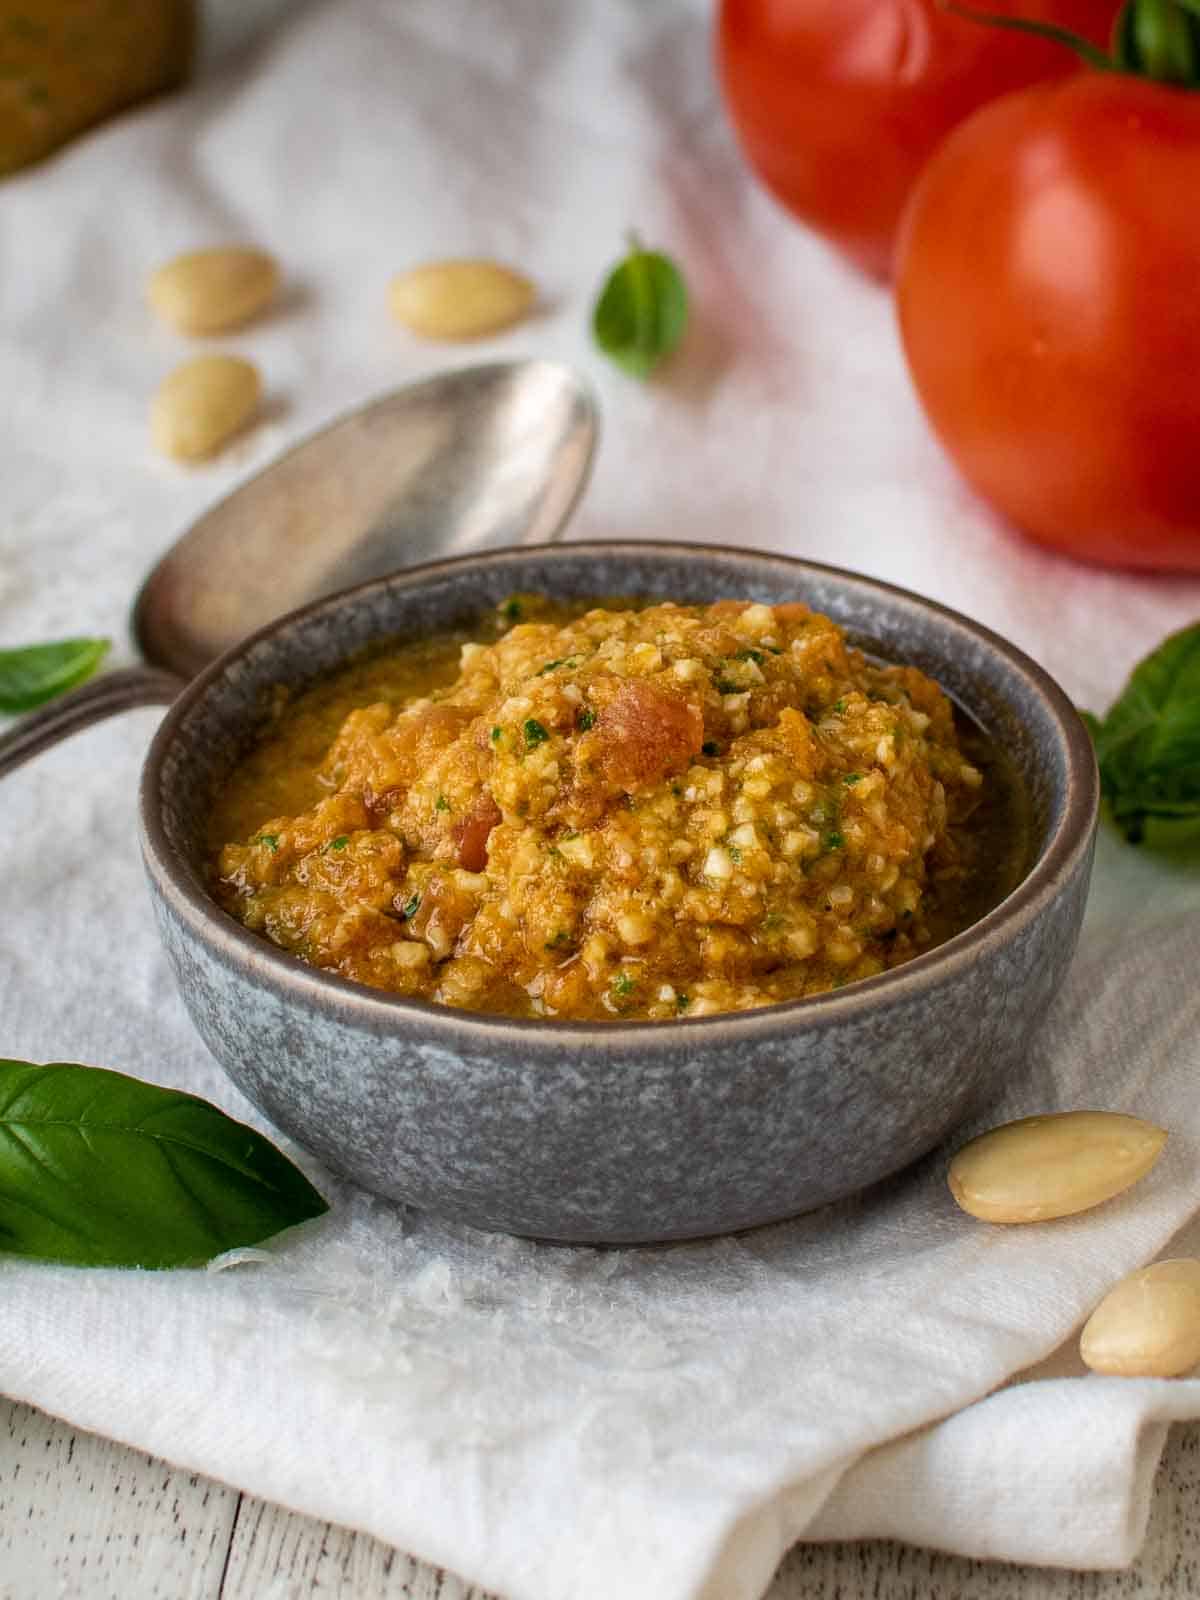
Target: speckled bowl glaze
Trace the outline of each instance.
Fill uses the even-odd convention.
[[[596,543],[509,551],[411,569],[320,602],[251,637],[195,680],[167,714],[146,761],[140,798],[144,856],[161,932],[187,1006],[201,1035],[232,1078],[274,1123],[336,1170],[376,1192],[483,1228],[580,1243],[657,1241],[723,1233],[781,1219],[852,1193],[922,1156],[1020,1069],[1030,1041],[1073,956],[1088,887],[1099,792],[1090,741],[1069,700],[1033,662],[990,632],[935,604],[863,577],[762,553],[664,543]],[[308,684],[375,639],[421,633],[478,615],[515,590],[567,597],[633,593],[694,603],[735,596],[768,602],[801,599],[838,620],[856,644],[929,672],[1011,753],[1028,791],[1035,833],[1032,866],[1015,891],[977,924],[895,971],[823,996],[743,1013],[661,1023],[576,1023],[498,1018],[390,996],[308,967],[246,930],[217,907],[205,890],[203,844],[207,799],[255,737],[272,686]]]

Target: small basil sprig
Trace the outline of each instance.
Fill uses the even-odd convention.
[[[1137,665],[1120,697],[1102,720],[1084,712],[1096,749],[1103,791],[1114,819],[1132,842],[1141,842],[1151,819],[1176,822],[1200,820],[1200,622],[1169,636],[1160,646]]]
[[[609,274],[596,301],[592,317],[593,336],[600,349],[632,376],[643,379],[679,344],[688,322],[688,297],[681,271],[669,257],[659,252],[645,250],[636,238],[632,238],[630,251]]]
[[[0,712],[19,712],[34,708],[84,681],[92,675],[108,651],[111,641],[101,638],[75,638],[62,641],[0,650]]]
[[[66,1063],[43,1065],[0,1059],[0,1252],[74,1265],[159,1268],[199,1265],[231,1248],[256,1244],[287,1227],[326,1212],[327,1204],[298,1169],[261,1135],[204,1100],[107,1070]]]

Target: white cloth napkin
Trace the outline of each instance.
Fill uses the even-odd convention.
[[[533,352],[577,361],[598,384],[605,414],[603,451],[574,533],[741,542],[842,563],[910,585],[983,619],[1035,654],[1083,704],[1105,707],[1137,656],[1200,611],[1200,583],[1086,571],[1014,538],[962,487],[927,432],[906,384],[886,295],[851,274],[774,208],[744,175],[713,91],[706,7],[684,1],[346,0],[304,8],[187,94],[112,125],[0,190],[0,347],[7,413],[0,452],[0,643],[108,630],[128,660],[124,616],[141,574],[201,508],[337,410],[445,362]],[[373,1200],[314,1171],[334,1210],[256,1259],[218,1273],[118,1274],[1,1261],[0,1388],[52,1412],[299,1509],[362,1528],[520,1600],[754,1600],[791,1540],[885,1534],[1008,1559],[1087,1566],[1127,1562],[1137,1550],[1167,1420],[1200,1414],[1200,1385],[1082,1377],[1069,1340],[1114,1279],[1158,1254],[1198,1208],[1200,874],[1103,838],[1080,957],[1024,1072],[984,1120],[1081,1105],[1131,1110],[1171,1129],[1164,1160],[1134,1193],[1094,1214],[1028,1231],[987,1228],[957,1213],[943,1183],[948,1152],[846,1204],[737,1239],[645,1250],[572,1250],[478,1234]],[[158,947],[133,840],[134,785],[156,713],[142,711],[78,737],[5,781],[0,799],[0,1053],[31,1060],[87,1060],[193,1090],[259,1122],[193,1036]],[[187,472],[151,455],[144,417],[154,383],[191,349],[152,321],[141,299],[144,272],[182,247],[250,237],[279,252],[291,285],[279,313],[218,346],[252,354],[267,375],[268,418],[219,465]],[[420,347],[386,320],[386,279],[406,263],[462,251],[508,258],[539,280],[545,311],[531,324],[469,353]],[[683,262],[695,299],[695,326],[661,382],[642,387],[609,370],[588,344],[589,301],[630,226]],[[1004,1386],[1068,1341],[1050,1368]]]

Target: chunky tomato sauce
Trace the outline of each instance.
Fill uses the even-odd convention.
[[[939,686],[914,668],[877,665],[849,646],[839,626],[801,604],[615,605],[572,614],[525,596],[476,629],[409,643],[354,665],[285,706],[219,798],[212,821],[215,894],[238,919],[304,960],[377,988],[464,1008],[533,1017],[664,1020],[739,1010],[812,995],[885,971],[956,932],[1002,898],[1024,870],[1024,839],[1016,788],[996,752],[959,719]]]

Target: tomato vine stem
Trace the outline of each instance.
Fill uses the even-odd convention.
[[[1116,18],[1108,53],[1073,31],[1048,22],[978,10],[954,0],[940,0],[945,11],[975,23],[1029,33],[1066,46],[1095,70],[1137,76],[1168,85],[1191,89],[1200,88],[1200,0],[1125,0]]]

